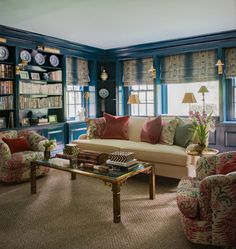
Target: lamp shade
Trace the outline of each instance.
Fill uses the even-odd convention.
[[[197,102],[193,93],[185,93],[184,97],[182,101],[182,103],[196,103]]]
[[[209,92],[209,91],[206,86],[201,86],[199,90],[198,89],[198,93],[205,93]]]
[[[129,97],[127,104],[140,104],[141,103],[139,98],[138,95],[134,94],[131,94]]]

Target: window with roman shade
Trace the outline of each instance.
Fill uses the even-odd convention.
[[[88,86],[88,85],[90,81],[89,73],[88,62],[86,59],[84,59],[73,57],[67,57],[66,60],[66,79],[67,85],[71,85]]]
[[[152,71],[153,67],[153,58],[144,58],[142,59],[124,61],[123,66],[123,77],[124,87],[128,87],[129,91],[129,94],[133,94],[138,95],[141,103],[139,104],[129,104],[130,112],[132,116],[154,116],[154,79]]]
[[[191,104],[191,110],[196,111],[202,111],[202,95],[198,91],[202,85],[206,86],[209,92],[205,94],[206,102],[206,110],[208,114],[213,110],[213,115],[218,116],[219,114],[219,83],[216,64],[217,60],[217,50],[208,50],[206,51],[200,51],[189,53],[180,54],[167,56],[161,58],[160,63],[160,79],[161,83],[166,85],[167,91],[167,113],[171,115],[188,115],[189,109],[189,105],[182,103],[183,97],[186,92],[192,92],[197,100],[197,103]]]
[[[236,120],[236,47],[232,47],[234,48],[226,48],[225,51],[225,72],[226,80],[227,98],[229,106],[229,111],[227,114],[227,119],[230,120]]]
[[[66,90],[67,88],[66,95],[66,115],[68,120],[75,120],[73,119],[83,120],[85,113],[84,106],[85,108],[85,100],[84,95],[85,87],[87,87],[88,88],[90,80],[89,73],[88,61],[85,59],[78,58],[74,57],[67,57],[66,60]],[[91,109],[89,105],[89,110]]]
[[[162,57],[161,61],[160,70],[160,77],[161,83],[169,84],[174,83],[179,84],[177,83],[197,82],[212,81],[217,80],[217,69],[215,65],[217,60],[217,55],[216,50],[209,50],[205,51],[201,51],[190,53],[181,54],[173,55]]]
[[[236,77],[236,47],[232,48],[229,48],[225,49],[225,70],[226,78],[229,78]]]

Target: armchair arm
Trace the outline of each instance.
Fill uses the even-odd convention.
[[[5,163],[11,159],[11,154],[10,149],[7,144],[2,141],[0,141],[0,158],[1,158],[0,162],[0,166],[3,166]]]
[[[199,188],[199,182],[194,178],[189,177],[185,177],[184,179],[183,177],[179,183],[177,190],[177,204],[181,212],[185,217],[191,218],[195,218],[198,216],[198,212],[199,204],[198,206]]]
[[[28,137],[28,140],[32,149],[35,151],[43,151],[41,152],[45,151],[45,147],[43,146],[44,144],[48,139],[46,137],[39,135],[36,131],[35,133],[34,131],[30,133]]]
[[[199,204],[201,212],[201,218],[205,219],[213,214],[215,214],[214,216],[216,219],[217,213],[225,212],[227,208],[231,208],[236,209],[236,172],[233,172],[226,175],[212,175],[207,177],[201,181],[199,187],[200,191]]]

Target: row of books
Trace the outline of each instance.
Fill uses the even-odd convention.
[[[4,64],[0,64],[0,78],[13,78],[13,72],[14,74],[13,66],[11,65]]]
[[[62,97],[60,96],[51,97],[43,98],[32,98],[20,96],[20,109],[29,109],[46,108],[61,108],[62,106]]]
[[[62,84],[38,84],[28,83],[20,82],[19,90],[21,94],[35,94],[56,95],[61,95],[62,93]]]
[[[13,96],[2,96],[4,97],[0,97],[0,110],[4,110],[13,109]]]
[[[60,70],[56,71],[50,72],[48,74],[49,80],[56,81],[62,81],[62,71]]]
[[[11,81],[0,81],[0,94],[13,94],[13,82]]]

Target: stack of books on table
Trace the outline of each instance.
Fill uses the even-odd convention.
[[[105,164],[111,167],[116,170],[125,171],[129,171],[138,166],[138,161],[135,159],[134,154],[133,152],[125,152],[119,151],[109,154],[109,155],[108,159]]]

